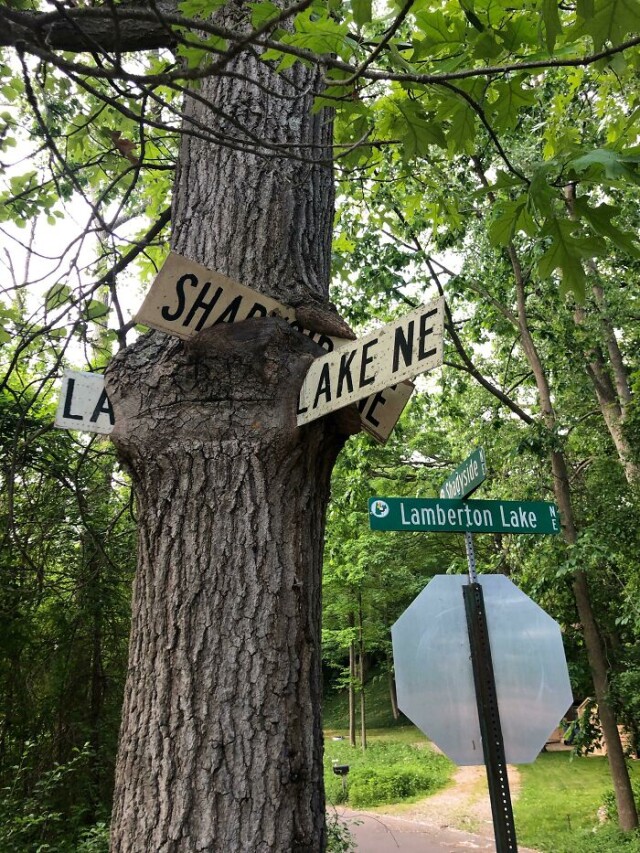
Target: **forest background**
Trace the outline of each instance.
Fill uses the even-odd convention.
[[[595,696],[611,742],[618,722],[640,732],[640,524],[639,224],[640,5],[632,0],[565,3],[419,2],[392,4],[309,2],[286,8],[268,3],[249,4],[237,29],[205,25],[220,3],[181,0],[178,18],[155,6],[139,7],[164,22],[165,38],[129,59],[91,30],[92,44],[71,44],[78,29],[108,20],[59,3],[47,7],[55,18],[38,20],[39,6],[28,1],[0,6],[7,62],[0,68],[3,256],[0,410],[1,463],[0,710],[0,822],[29,848],[35,842],[88,844],[109,820],[127,658],[137,512],[126,472],[108,441],[52,428],[61,371],[66,365],[99,372],[140,332],[129,318],[168,252],[171,186],[178,154],[182,98],[202,91],[193,82],[230,69],[240,51],[250,48],[270,74],[284,79],[300,66],[321,70],[325,79],[314,109],[332,111],[337,202],[332,253],[332,300],[359,334],[442,292],[447,301],[445,366],[419,387],[385,447],[364,436],[350,437],[334,469],[324,554],[323,657],[326,684],[359,684],[356,659],[392,679],[389,627],[433,573],[465,571],[462,537],[369,532],[365,502],[371,494],[435,496],[447,473],[480,444],[485,448],[489,471],[482,497],[557,501],[564,519],[563,538],[478,536],[478,563],[483,571],[504,572],[561,623],[576,697]],[[227,112],[207,128],[193,124],[191,132],[254,160],[293,158],[286,144],[255,137]],[[611,767],[623,829],[637,824],[621,749]],[[82,220],[76,234],[52,251],[42,227]],[[107,18],[122,16],[123,39],[127,8],[113,5]]]

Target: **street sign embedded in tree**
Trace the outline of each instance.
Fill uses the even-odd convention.
[[[170,253],[154,281],[135,317],[136,321],[186,340],[192,338],[201,331],[218,324],[234,323],[249,319],[276,316],[285,320],[297,331],[313,340],[329,353],[355,346],[357,342],[332,335],[307,329],[297,318],[296,309],[176,253]],[[358,397],[362,429],[382,444],[386,441],[415,388],[406,375],[389,381],[381,387],[369,388]],[[349,402],[342,402],[336,409],[346,406]]]
[[[443,334],[444,298],[421,307],[358,341],[352,341],[337,350],[315,360],[310,366],[300,392],[297,422],[300,426],[378,392],[389,386],[429,371],[441,365],[443,360]]]
[[[429,499],[374,497],[369,499],[369,517],[371,530],[402,531],[463,532],[475,533],[556,534],[561,532],[557,507],[552,503],[540,501],[508,501]]]
[[[449,476],[442,486],[440,492],[440,497],[451,499],[468,497],[486,480],[487,470],[484,448],[478,448]]]
[[[60,397],[55,419],[55,426],[59,428],[79,430],[103,434],[111,434],[115,421],[112,407],[105,392],[104,375],[78,371],[65,370],[63,377]]]

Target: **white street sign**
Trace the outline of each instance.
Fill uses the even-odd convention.
[[[399,708],[458,765],[481,765],[484,761],[462,588],[469,580],[463,575],[437,575],[423,590],[392,627],[393,652]],[[479,575],[478,580],[482,586],[506,759],[510,763],[529,763],[535,760],[550,734],[572,703],[572,694],[560,629],[557,623],[504,575]]]
[[[383,390],[362,400],[358,404],[362,428],[380,443],[385,443],[394,427],[400,415],[415,389],[415,385],[408,380]]]
[[[279,316],[328,351],[354,345],[352,341],[306,330],[296,319],[295,309],[175,253],[171,253],[158,274],[135,317],[135,321],[184,339],[191,338],[200,331],[216,324],[237,322],[254,317]],[[367,400],[360,407],[362,428],[382,444],[386,441],[412,393],[414,386],[401,380],[411,378],[412,373],[392,379],[385,385],[366,391]],[[336,409],[349,404],[345,402]]]
[[[443,359],[443,333],[444,299],[440,298],[421,307],[362,339],[348,342],[339,349],[315,360],[310,367],[300,392],[297,423],[302,425],[400,382],[441,366]]]
[[[219,323],[231,323],[255,317],[264,317],[275,314],[291,323],[295,322],[295,309],[284,305],[271,298],[175,253],[170,253],[158,274],[135,317],[136,321],[184,339],[190,338],[202,330]]]
[[[111,433],[115,422],[112,408],[106,393],[103,374],[66,370],[63,377],[61,393],[55,419],[55,426],[59,428],[85,431],[106,434]]]

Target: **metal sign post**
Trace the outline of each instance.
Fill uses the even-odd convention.
[[[517,843],[498,702],[482,586],[478,582],[472,534],[466,531],[465,538],[470,583],[462,587],[466,615],[475,691],[490,800],[491,804],[497,853],[517,853]]]

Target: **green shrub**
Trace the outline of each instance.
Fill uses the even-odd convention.
[[[430,766],[425,767],[416,763],[399,765],[383,768],[361,768],[354,771],[348,790],[349,803],[358,808],[396,802],[421,794],[426,794],[443,784]]]
[[[57,764],[46,770],[39,770],[36,759],[37,752],[36,743],[29,742],[25,745],[20,763],[12,768],[11,781],[0,789],[0,853],[97,853],[108,853],[108,827],[105,819],[99,822],[87,812],[86,804],[68,804],[69,794],[84,778],[93,754],[87,744],[82,750],[75,749],[71,759],[66,764]]]
[[[356,850],[355,841],[346,823],[334,811],[327,814],[327,844],[326,853],[355,853]]]
[[[403,743],[373,742],[365,752],[349,746],[346,741],[327,743],[325,754],[325,785],[328,802],[335,804],[346,802],[357,808],[395,802],[433,792],[447,782],[454,766],[445,756],[435,753],[427,744],[415,745]],[[334,762],[348,765],[350,769],[344,787],[342,778],[333,773],[332,766]]]

